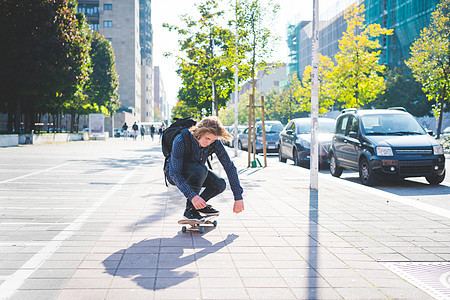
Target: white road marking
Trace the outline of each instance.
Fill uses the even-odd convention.
[[[130,172],[119,182],[97,201],[75,220],[72,222],[56,236],[50,241],[37,253],[32,257],[19,269],[14,273],[8,276],[0,286],[0,299],[7,299],[13,295],[16,291],[32,273],[36,271],[49,257],[55,253],[57,249],[61,246],[63,242],[76,232],[80,228],[85,224],[87,220],[96,210],[99,207],[117,191],[118,191],[125,182],[135,173],[139,166]]]
[[[20,179],[35,175],[53,170],[54,169],[62,167],[67,165],[71,163],[72,162],[67,162],[53,167],[42,170],[28,174],[21,176],[17,177],[2,181],[0,181],[0,184],[6,183]]]
[[[390,200],[406,205],[417,208],[417,209],[428,212],[450,219],[450,211],[442,208],[438,207],[405,197],[397,195],[371,187],[362,185],[360,184],[337,178],[330,177],[324,174],[320,174],[323,179],[336,182],[340,185],[345,185],[353,189],[357,189],[366,192],[370,193],[373,195]]]

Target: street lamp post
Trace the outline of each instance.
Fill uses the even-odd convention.
[[[235,76],[234,74],[235,80],[235,99],[234,99],[235,108],[234,137],[234,153],[235,157],[238,157],[238,105],[239,101],[238,88],[238,38],[238,9],[237,4],[238,6],[238,0],[236,0],[235,5],[236,5],[235,9],[236,17],[236,23],[235,44]]]
[[[318,16],[319,4],[319,0],[313,0],[313,26],[312,49],[312,61],[311,84],[311,140],[310,163],[310,190],[318,190],[318,169],[319,165],[318,160],[318,114],[319,106],[318,102],[319,98],[319,37],[319,20]]]

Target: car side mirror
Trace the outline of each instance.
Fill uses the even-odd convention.
[[[293,130],[287,130],[286,133],[288,135],[293,135]]]
[[[434,134],[432,130],[427,130],[427,132],[430,136],[434,136]]]
[[[356,138],[358,137],[358,133],[356,132],[349,132],[349,137],[357,139]]]

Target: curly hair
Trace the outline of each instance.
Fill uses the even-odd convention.
[[[203,119],[189,129],[193,136],[198,140],[207,132],[211,133],[221,139],[229,141],[233,138],[231,134],[225,129],[218,117],[214,116],[210,116]]]

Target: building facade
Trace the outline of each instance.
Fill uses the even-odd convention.
[[[153,115],[153,79],[151,9],[151,0],[78,0],[78,11],[85,14],[92,30],[97,30],[110,41],[114,50],[116,65],[116,70],[119,76],[119,87],[118,92],[121,106],[118,112],[128,116],[117,116],[119,122],[128,121],[152,121]],[[120,127],[117,123],[114,127]]]
[[[150,122],[154,121],[153,77],[153,56],[152,52],[153,46],[153,33],[151,19],[151,0],[140,0],[140,12],[139,16],[140,38],[141,70],[141,121],[146,122]]]
[[[169,105],[166,94],[159,66],[154,66],[154,99],[155,117],[154,121],[163,121],[167,124],[170,119],[170,110]]]
[[[319,52],[333,59],[339,50],[339,41],[348,27],[344,18],[345,10],[352,4],[360,5],[364,3],[365,9],[366,25],[375,23],[379,23],[382,27],[395,30],[392,36],[383,37],[380,41],[382,47],[381,60],[382,64],[394,66],[402,64],[409,56],[409,48],[415,40],[420,37],[420,31],[430,23],[431,13],[437,6],[440,0],[405,0],[401,1],[387,0],[339,0],[323,14],[320,15],[319,34]],[[302,21],[296,24],[287,25],[287,40],[289,51],[288,73],[297,72],[299,78],[303,77],[303,73],[306,66],[311,65],[312,59],[312,21]]]
[[[386,65],[400,65],[404,60],[409,58],[410,47],[415,40],[420,37],[420,33],[423,28],[429,25],[432,11],[438,6],[439,0],[406,0],[402,1],[386,0],[364,0],[366,11],[366,19],[369,24],[377,23],[386,28],[390,29],[394,29],[394,35],[383,37],[382,46],[387,50],[382,52],[382,63]]]

